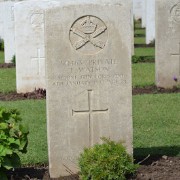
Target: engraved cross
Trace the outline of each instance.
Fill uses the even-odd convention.
[[[39,75],[41,72],[41,61],[44,61],[46,59],[43,57],[41,57],[41,51],[39,47],[37,50],[37,57],[33,57],[32,56],[31,61],[37,61],[38,63],[38,70],[37,74]]]
[[[89,146],[92,146],[93,144],[92,140],[93,136],[92,138],[93,133],[92,122],[92,114],[99,113],[104,113],[108,112],[108,107],[107,109],[103,109],[95,110],[92,108],[92,90],[88,90],[88,109],[86,110],[81,110],[75,111],[77,110],[72,110],[72,116],[74,116],[80,114],[88,114],[88,123],[89,139]]]

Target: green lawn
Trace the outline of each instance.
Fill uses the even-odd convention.
[[[145,38],[143,37],[135,37],[134,39],[134,43],[137,44],[145,44]]]
[[[8,92],[15,91],[16,89],[16,81],[15,68],[8,68],[6,69],[0,69],[0,92],[6,93]]]
[[[133,108],[134,130],[134,140],[135,156],[145,156],[149,154],[158,155],[169,155],[176,156],[176,155],[180,156],[180,116],[180,111],[179,107],[180,101],[180,94],[158,94],[156,95],[139,95],[133,97]]]
[[[139,21],[137,22],[136,20],[135,25],[135,29],[139,28],[137,29],[142,28],[141,26],[141,22]]]
[[[155,85],[155,64],[153,63],[139,63],[135,64],[132,64],[132,72],[133,70],[132,77],[132,83],[133,87],[143,87],[153,85]]]
[[[19,110],[20,110],[22,119],[25,124],[28,124],[30,132],[29,136],[29,140],[28,153],[24,155],[20,155],[22,160],[23,164],[30,164],[47,162],[47,142],[46,123],[46,115],[45,100],[23,100],[25,101],[5,102],[0,101],[0,106],[3,106],[9,108],[15,108]]]
[[[155,48],[153,47],[149,47],[151,48],[135,48],[135,55],[138,56],[155,56]]]
[[[2,51],[0,51],[0,63],[4,63],[4,52]]]
[[[136,29],[134,33],[136,34],[140,34],[145,35],[145,29]]]
[[[180,94],[159,94],[155,95],[145,95],[133,96],[133,111],[134,133],[134,139],[135,157],[148,155],[150,153],[154,155],[160,154],[161,155],[180,155],[177,151],[180,146],[180,123],[179,119],[180,115],[180,111],[178,109],[180,102]],[[29,140],[28,153],[25,155],[21,155],[21,157],[23,164],[47,163],[48,160],[47,147],[46,117],[45,100],[24,100],[26,101],[4,102],[0,101],[0,106],[4,106],[8,108],[16,108],[21,111],[21,115],[23,122],[29,125],[30,132],[29,136]]]

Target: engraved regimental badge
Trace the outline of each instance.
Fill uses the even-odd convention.
[[[175,5],[171,8],[171,16],[173,20],[174,21],[178,23],[180,23],[180,3],[179,3]]]
[[[104,22],[100,19],[94,16],[85,16],[76,20],[73,24],[70,30],[70,39],[71,43],[75,50],[76,50],[84,54],[94,54],[98,52],[104,48],[106,44],[108,37],[107,27]]]

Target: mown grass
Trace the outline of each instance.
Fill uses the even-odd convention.
[[[23,123],[27,124],[29,126],[29,130],[30,132],[28,137],[29,141],[28,149],[27,154],[24,155],[20,154],[21,159],[23,164],[29,164],[42,163],[47,162],[48,157],[47,152],[47,141],[46,120],[46,115],[45,100],[23,100],[25,101],[5,102],[0,101],[0,106],[3,106],[9,108],[15,108],[19,110],[20,110],[22,119],[23,119]]]
[[[156,95],[139,95],[133,97],[133,111],[134,133],[134,140],[135,156],[145,156],[149,154],[154,155],[163,155],[180,156],[180,123],[179,119],[180,115],[180,110],[179,106],[180,102],[180,94],[158,94]]]
[[[135,37],[134,39],[134,43],[137,44],[145,44],[145,38],[143,37]]]
[[[15,68],[10,68],[4,69],[5,68],[1,69],[0,70],[0,92],[6,93],[11,92],[16,90],[16,81]]]
[[[156,155],[180,155],[177,151],[178,147],[180,147],[180,123],[179,119],[180,115],[180,112],[178,108],[180,103],[180,94],[158,94],[156,95],[143,95],[133,96],[133,111],[134,133],[134,140],[135,156],[145,156],[149,154]],[[47,142],[46,116],[45,100],[24,100],[26,101],[4,102],[0,101],[0,105],[9,108],[16,108],[21,111],[21,115],[23,122],[29,125],[30,134],[29,135],[29,139],[28,152],[24,155],[20,155],[23,164],[48,163]],[[171,148],[174,147],[174,149]]]
[[[135,48],[135,55],[138,56],[155,56],[155,48],[153,47],[149,47],[151,48]]]
[[[141,22],[140,21],[136,21],[134,27],[135,25],[135,29],[136,29],[139,28],[137,29],[142,28],[141,26]]]
[[[135,29],[135,32],[134,32],[136,36],[138,34],[145,35],[145,29]]]
[[[133,87],[144,87],[146,86],[155,85],[155,64],[153,63],[138,63],[136,64],[132,64],[132,83]]]
[[[3,63],[4,63],[4,52],[2,51],[0,51],[0,64]]]

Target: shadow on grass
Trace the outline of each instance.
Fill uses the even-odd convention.
[[[151,156],[147,159],[155,160],[161,158],[165,155],[166,156],[174,157],[176,156],[180,156],[180,146],[170,146],[168,147],[160,147],[144,148],[135,148],[134,151],[134,159],[136,159],[136,161],[140,161],[147,157],[149,155]]]

